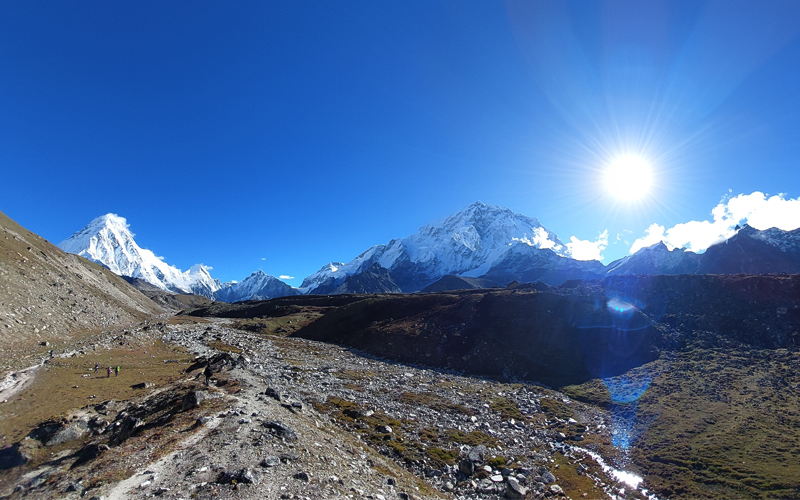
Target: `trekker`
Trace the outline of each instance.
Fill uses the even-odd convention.
[[[99,362],[96,362],[94,368],[94,372],[97,373],[99,369]]]
[[[120,371],[120,366],[117,366],[115,370],[115,376],[119,376],[118,375]]]
[[[213,370],[209,362],[206,367],[203,373],[205,377],[205,384],[208,386],[210,383],[210,379],[213,374]]]
[[[107,378],[111,378],[110,377],[112,371],[112,368],[109,366],[107,369]]]

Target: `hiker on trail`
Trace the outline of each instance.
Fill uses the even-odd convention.
[[[54,351],[51,349],[49,352],[49,353],[51,360],[54,356]]]
[[[109,378],[111,374],[112,370],[113,369],[109,366],[107,369],[107,378]]]
[[[119,376],[118,375],[120,371],[120,366],[117,366],[115,370],[115,376]]]
[[[99,369],[99,362],[97,362],[95,363],[94,372],[97,373]]]
[[[203,374],[205,377],[205,384],[208,386],[210,382],[210,379],[213,374],[213,370],[211,367],[210,361],[203,372]]]

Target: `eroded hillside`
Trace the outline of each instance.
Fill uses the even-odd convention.
[[[0,213],[0,312],[0,349],[7,349],[12,346],[33,349],[40,343],[69,339],[81,331],[121,324],[137,322],[150,316],[163,313],[162,309],[118,276],[103,267],[71,254],[66,254],[44,239],[20,226],[4,214]],[[6,358],[2,367],[8,368],[13,360]]]

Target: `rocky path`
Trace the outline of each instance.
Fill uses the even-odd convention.
[[[374,359],[342,347],[300,339],[258,335],[233,329],[221,324],[170,327],[163,339],[186,346],[200,355],[212,355],[209,344],[228,346],[240,361],[246,382],[259,395],[241,399],[241,407],[234,410],[239,418],[234,434],[262,432],[255,420],[280,417],[275,412],[313,416],[316,428],[326,429],[333,425],[354,437],[357,443],[394,462],[432,487],[431,493],[466,499],[505,497],[563,496],[564,489],[558,484],[559,466],[570,470],[571,490],[585,497],[602,498],[631,489],[604,473],[586,454],[574,451],[573,446],[584,444],[591,448],[609,437],[606,416],[539,386],[506,384]],[[343,453],[324,444],[301,439],[310,455],[320,457],[310,468],[319,477],[339,478],[344,470],[356,468],[351,462],[356,453]],[[255,466],[258,458],[241,451],[236,467]],[[357,477],[367,477],[374,466],[362,468]],[[398,492],[390,490],[377,493],[392,498]],[[366,490],[357,486],[352,488],[358,496]]]

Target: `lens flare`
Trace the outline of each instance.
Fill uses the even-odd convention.
[[[652,176],[650,167],[647,161],[640,157],[632,155],[626,155],[617,158],[610,163],[606,171],[605,182],[607,190],[617,199],[630,201],[638,199],[644,196],[649,191],[652,180]]]

